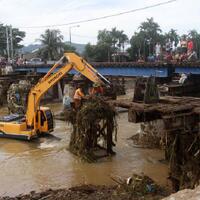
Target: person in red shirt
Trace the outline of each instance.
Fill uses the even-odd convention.
[[[101,87],[101,85],[97,83],[95,83],[94,82],[93,87],[91,91],[91,95],[98,96],[102,96],[104,92],[103,87]]]
[[[193,42],[190,38],[187,45],[188,53],[191,53],[193,50],[193,45],[194,47]]]

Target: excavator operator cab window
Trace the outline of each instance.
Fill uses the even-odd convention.
[[[40,116],[41,120],[41,126],[43,126],[45,121],[46,121],[46,119],[43,111],[40,111],[40,115],[42,116]]]

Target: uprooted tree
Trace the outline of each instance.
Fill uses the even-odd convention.
[[[87,100],[78,111],[73,110],[69,111],[66,111],[66,120],[71,123],[72,123],[73,127],[73,131],[71,134],[70,144],[69,147],[71,152],[89,161],[93,161],[100,157],[112,154],[114,153],[112,149],[114,145],[113,139],[117,140],[116,139],[117,135],[117,130],[116,113],[115,109],[106,102],[99,98],[93,97]],[[100,150],[104,150],[105,153],[99,157],[97,152]]]

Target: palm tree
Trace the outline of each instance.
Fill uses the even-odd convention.
[[[110,32],[110,36],[111,34],[113,48],[116,49],[116,46],[119,39],[119,32],[116,28],[115,26],[114,29],[113,27],[111,31]]]
[[[47,29],[44,34],[41,34],[39,41],[42,43],[43,47],[40,52],[40,53],[44,59],[53,60],[58,59],[63,52],[63,37],[60,32],[59,30],[53,30]]]
[[[173,40],[175,43],[175,47],[178,43],[179,39],[179,35],[177,34],[177,30],[173,29],[172,29],[167,33],[165,34],[165,38],[168,39],[170,39],[171,43]]]
[[[116,28],[117,27],[113,28],[112,29],[110,32],[110,33],[112,40],[112,44],[115,51],[117,50],[121,51],[121,47],[123,51],[124,53],[125,43],[129,43],[127,42],[129,41],[127,36],[122,29],[121,31],[116,29]]]
[[[147,19],[144,23],[143,21],[139,27],[139,32],[143,34],[145,36],[144,41],[148,41],[148,48],[149,46],[148,52],[149,50],[148,54],[150,55],[153,51],[153,46],[156,42],[160,41],[161,37],[161,34],[162,30],[160,28],[159,24],[155,22],[153,18],[147,18]]]
[[[121,51],[121,47],[122,49],[123,53],[124,52],[125,44],[129,42],[128,36],[123,32],[125,31],[119,31],[118,38],[118,46]]]
[[[97,40],[98,38],[97,46],[101,47],[100,49],[102,49],[102,47],[105,48],[105,49],[107,52],[107,61],[110,61],[111,60],[111,56],[113,52],[113,46],[112,48],[113,41],[112,37],[111,32],[105,29],[104,30],[100,30],[98,33]]]

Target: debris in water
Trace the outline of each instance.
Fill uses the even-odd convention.
[[[140,129],[137,134],[136,134],[129,138],[130,139],[133,141],[134,145],[136,145],[145,148],[149,148],[153,149],[156,148],[163,149],[165,145],[164,138],[165,140],[165,133],[164,122],[161,120],[153,120],[155,121],[145,122],[140,124]]]
[[[166,147],[166,151],[169,156],[170,172],[170,177],[169,177],[172,181],[174,189],[177,191],[181,189],[190,188],[194,188],[200,184],[200,137],[198,132],[193,134],[189,133],[181,134],[182,133],[176,134],[167,134],[168,144]]]
[[[137,174],[133,174],[132,176],[126,179],[116,178],[112,177],[112,180],[116,182],[118,185],[117,190],[116,188],[115,195],[118,196],[123,196],[124,194],[124,199],[132,199],[131,197],[135,197],[133,199],[159,199],[162,197],[167,195],[167,191],[162,188],[158,185],[150,178],[149,177],[144,175],[144,174],[139,175]]]
[[[31,88],[31,84],[30,81],[26,80],[20,80],[19,83],[15,83],[11,84],[7,92],[7,97],[8,107],[9,113],[13,113],[24,114],[26,111],[27,104],[27,100],[28,94]]]
[[[71,135],[70,143],[69,147],[71,152],[85,159],[90,162],[94,161],[100,157],[103,157],[109,155],[114,154],[112,147],[115,146],[113,139],[114,138],[116,142],[117,134],[117,130],[116,113],[115,109],[102,99],[98,97],[90,97],[82,106],[79,111],[72,110],[65,112],[67,121],[72,123],[73,127],[73,131]]]

